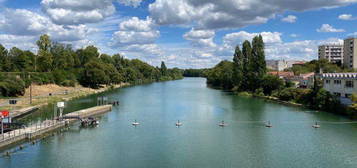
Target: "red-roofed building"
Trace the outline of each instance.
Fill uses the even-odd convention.
[[[292,72],[275,71],[271,71],[273,72],[268,72],[268,74],[272,75],[279,76],[279,78],[287,80],[288,79],[290,79],[294,77],[294,73]]]

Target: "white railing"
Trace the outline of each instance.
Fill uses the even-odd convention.
[[[39,123],[34,124],[28,127],[23,128],[14,130],[3,134],[0,134],[0,143],[13,140],[19,138],[31,138],[32,135],[38,135],[42,133],[44,131],[49,128],[53,128],[56,126],[58,126],[64,124],[64,121],[50,120],[46,120],[45,122]]]

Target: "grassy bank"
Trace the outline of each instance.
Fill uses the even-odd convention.
[[[32,85],[32,104],[30,104],[30,88],[26,89],[26,92],[24,96],[13,98],[0,99],[0,104],[6,104],[11,99],[15,99],[19,102],[15,105],[5,105],[0,107],[0,110],[4,110],[4,109],[12,111],[13,110],[17,110],[34,106],[40,107],[48,104],[55,103],[61,101],[68,101],[72,99],[93,94],[104,92],[108,90],[113,89],[124,87],[131,85],[128,83],[124,83],[115,85],[108,86],[104,86],[100,88],[96,89],[88,88],[80,86],[70,87],[65,87],[52,84],[50,85]]]

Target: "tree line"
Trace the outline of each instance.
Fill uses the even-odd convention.
[[[0,92],[2,96],[18,96],[24,94],[24,89],[29,86],[32,82],[39,84],[48,84],[52,83],[64,86],[75,86],[77,83],[86,87],[98,88],[104,85],[109,85],[118,84],[124,82],[135,84],[178,79],[182,78],[182,70],[175,68],[171,69],[167,68],[164,62],[161,63],[161,67],[155,67],[138,59],[128,59],[119,54],[112,55],[104,54],[100,54],[98,50],[95,46],[88,46],[85,48],[74,50],[71,45],[54,42],[53,43],[48,35],[42,35],[36,43],[38,47],[37,55],[30,51],[24,51],[18,48],[14,47],[8,50],[0,44]]]
[[[349,114],[350,112],[341,105],[337,97],[324,90],[321,81],[317,78],[315,78],[314,87],[310,89],[297,88],[290,81],[281,79],[277,76],[267,74],[263,37],[260,35],[253,38],[251,42],[247,40],[243,42],[242,46],[236,46],[232,61],[222,61],[214,67],[206,72],[207,81],[207,85],[217,88],[233,91],[240,94],[257,96],[302,104],[312,109],[321,110],[342,114]],[[323,60],[309,62],[300,68],[290,69],[302,72],[308,71],[311,72],[318,72],[321,70],[324,72],[336,71],[338,67],[334,65],[327,63]]]

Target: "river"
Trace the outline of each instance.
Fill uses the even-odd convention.
[[[113,107],[113,111],[100,117],[100,124],[97,128],[81,129],[76,124],[67,131],[44,139],[34,145],[26,144],[24,150],[15,152],[11,157],[0,157],[0,168],[103,168],[126,167],[250,167],[298,168],[305,167],[342,168],[357,167],[357,124],[343,124],[334,122],[351,122],[346,118],[323,112],[319,112],[267,102],[261,99],[242,97],[206,87],[206,80],[202,78],[186,78],[182,80],[165,82],[123,88],[101,94],[107,96],[111,100],[120,100],[120,106]],[[69,102],[66,112],[96,105],[96,96],[90,96]],[[52,114],[52,105],[27,117],[23,121],[49,118]],[[321,128],[317,129],[311,128],[315,121],[320,121]],[[273,128],[265,128],[263,121],[269,121],[273,124]],[[176,120],[182,121],[183,126],[179,128],[175,127]],[[135,120],[141,123],[135,128],[130,124]],[[223,120],[229,125],[223,128],[218,125]]]

